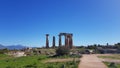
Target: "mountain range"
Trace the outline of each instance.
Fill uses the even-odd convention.
[[[0,45],[0,49],[5,49],[6,48],[10,50],[14,50],[15,49],[19,50],[24,48],[28,48],[26,46],[20,45],[15,45],[5,46],[1,44]]]

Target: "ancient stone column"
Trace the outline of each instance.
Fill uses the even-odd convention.
[[[68,34],[68,46],[70,49],[72,44],[70,43],[72,43],[71,40],[72,39],[70,34],[69,36]]]
[[[69,47],[70,46],[71,49],[73,47],[73,43],[72,34],[70,37],[69,45],[70,43]]]
[[[59,35],[59,47],[60,47],[62,43],[61,42],[61,35]]]
[[[65,46],[68,47],[68,37],[69,36],[65,35]]]
[[[55,48],[55,36],[53,36],[53,46],[51,47]]]
[[[73,34],[71,34],[71,44],[73,47]]]
[[[49,39],[48,38],[49,34],[46,34],[46,48],[49,48]]]

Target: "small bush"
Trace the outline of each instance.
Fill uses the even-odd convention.
[[[11,66],[7,66],[6,68],[13,68]]]
[[[54,66],[52,65],[48,65],[48,67],[46,68],[54,68]]]
[[[68,55],[70,53],[70,49],[64,46],[61,47],[60,46],[57,50],[56,48],[56,54],[59,55]]]
[[[29,64],[31,65],[26,65],[25,68],[37,68],[37,66],[33,64],[34,65]]]
[[[65,68],[65,67],[64,63],[61,68]]]
[[[109,68],[117,68],[114,62],[113,62],[109,64]]]

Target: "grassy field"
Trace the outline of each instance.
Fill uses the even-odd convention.
[[[108,67],[109,68],[120,68],[120,63],[118,64],[119,63],[112,65],[111,66],[109,62],[104,62]]]
[[[53,59],[49,57],[44,55],[37,56],[33,56],[19,57],[16,58],[14,57],[2,54],[0,54],[0,68],[64,68],[62,67],[69,68],[77,68],[79,61],[74,61],[74,60],[67,62],[59,62],[55,63],[57,62],[51,62],[53,63],[47,62],[45,63],[44,61],[51,59]],[[70,57],[66,56],[68,57],[64,56],[63,57],[57,57],[56,59],[57,61],[57,58],[60,58],[58,59],[62,58],[66,57],[66,59]]]
[[[112,60],[120,60],[120,54],[110,54],[112,55],[107,55],[97,56],[100,58]],[[120,63],[112,63],[108,61],[103,62],[109,67],[107,68],[120,68]]]
[[[120,59],[120,54],[112,54],[114,55],[106,56],[97,56],[100,58],[104,58],[115,59]]]
[[[2,60],[12,58],[12,56],[9,56],[4,54],[0,54],[0,60]]]

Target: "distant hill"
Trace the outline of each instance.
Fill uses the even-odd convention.
[[[1,44],[0,45],[0,49],[2,49],[7,48]]]
[[[11,50],[15,49],[20,50],[18,49],[28,48],[26,46],[18,45],[9,45],[11,46],[6,46],[6,48]]]
[[[0,44],[0,49],[2,49],[6,48],[10,50],[16,49],[19,50],[24,48],[28,48],[25,46],[19,45],[15,45],[5,46]]]

